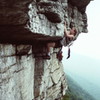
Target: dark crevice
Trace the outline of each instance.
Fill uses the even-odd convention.
[[[12,73],[17,73],[25,69],[24,68],[24,67],[18,70],[16,70]]]
[[[18,63],[15,63],[7,67],[2,68],[4,69],[0,68],[0,74],[6,73],[10,68],[17,64]]]

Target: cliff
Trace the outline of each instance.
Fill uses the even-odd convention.
[[[91,0],[67,0],[16,0],[8,0],[10,1],[4,0],[0,0],[0,54],[0,99],[3,100],[61,100],[62,96],[64,95],[67,88],[67,84],[63,68],[62,62],[57,59],[56,54],[59,50],[61,47],[59,46],[59,42],[62,38],[64,33],[64,21],[66,20],[68,27],[72,19],[74,22],[78,33],[76,39],[81,32],[87,33],[88,32],[87,27],[87,17],[85,12],[87,4],[88,5],[90,1]],[[47,52],[46,49],[46,44],[50,42],[54,42],[57,44],[55,48],[51,50],[51,60],[43,59],[44,54]]]

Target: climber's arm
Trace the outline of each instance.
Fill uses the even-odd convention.
[[[69,30],[68,32],[66,28],[65,27],[64,32],[65,37],[67,37],[73,39],[74,37],[74,35],[71,35]]]

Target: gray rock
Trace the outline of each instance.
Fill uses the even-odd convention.
[[[68,87],[64,71],[63,72],[63,67],[62,62],[57,59],[56,54],[59,50],[61,48],[60,44],[60,40],[61,40],[64,34],[64,21],[68,22],[67,23],[67,28],[69,28],[69,24],[73,21],[75,24],[78,33],[75,39],[77,39],[78,35],[82,32],[87,32],[87,16],[85,12],[86,7],[90,0],[85,0],[81,2],[78,0],[25,0],[0,0],[0,54],[0,100],[61,100],[63,96],[68,88]],[[45,56],[47,52],[47,43],[49,43],[50,42],[54,42],[57,44],[55,49],[53,48],[51,52],[51,60],[43,59],[43,56]]]

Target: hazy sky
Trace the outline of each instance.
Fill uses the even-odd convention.
[[[99,33],[100,28],[98,27],[100,27],[99,22],[100,24],[100,0],[93,0],[95,1],[91,1],[87,8],[87,9],[86,13],[87,11],[88,21],[88,31],[90,32],[86,33],[81,33],[78,38],[74,43],[72,47],[71,48],[71,55],[70,59],[66,60],[67,54],[67,48],[64,48],[63,51],[64,58],[63,61],[65,71],[68,70],[86,78],[91,81],[100,86],[100,31]]]

